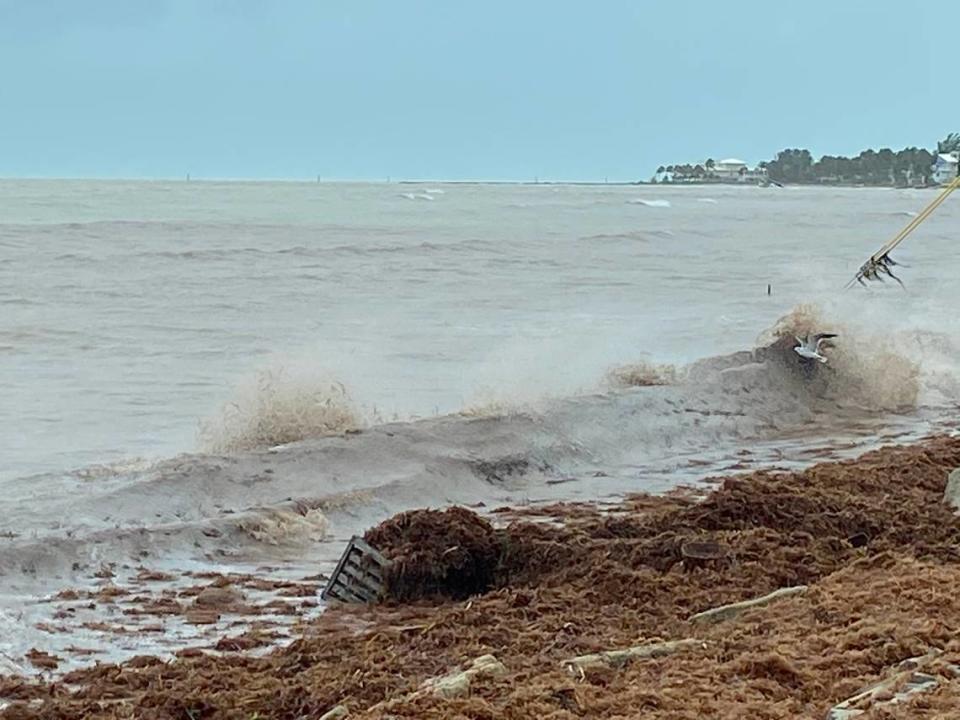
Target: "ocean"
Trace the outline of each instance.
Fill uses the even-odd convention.
[[[147,565],[169,571],[271,565],[302,573],[333,563],[346,537],[402,509],[460,503],[480,507],[663,491],[701,478],[756,468],[795,466],[956,427],[960,325],[958,201],[951,198],[895,252],[906,290],[894,283],[843,290],[861,263],[936,196],[930,189],[662,186],[3,180],[0,187],[0,506],[4,519],[0,548],[0,647],[11,657],[42,642],[22,617],[44,619],[42,597],[63,588],[93,584],[104,563],[133,575]],[[830,361],[812,376],[800,374],[788,341],[807,329],[838,332]],[[123,642],[97,636],[105,652],[123,654]]]

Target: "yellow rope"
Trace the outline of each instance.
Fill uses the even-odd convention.
[[[889,253],[933,212],[939,205],[943,203],[950,194],[960,186],[960,173],[933,201],[893,238],[884,245],[875,253],[870,258],[860,269],[855,276],[846,286],[848,288],[865,279],[879,279],[878,271],[882,271],[898,280],[892,273],[886,263],[889,262]]]
[[[871,257],[871,261],[875,262],[888,253],[900,243],[904,239],[921,223],[955,190],[960,186],[960,174],[943,191],[896,236],[885,245]]]

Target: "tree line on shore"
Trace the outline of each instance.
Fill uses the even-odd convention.
[[[808,149],[786,149],[779,152],[775,159],[759,163],[758,168],[765,171],[769,180],[780,183],[801,184],[855,184],[901,186],[926,185],[930,181],[935,154],[925,148],[909,147],[896,152],[888,148],[864,150],[854,157],[825,155],[816,161]],[[715,181],[712,159],[701,165],[681,165],[661,166],[657,172],[657,178],[668,178],[667,182]],[[960,133],[952,133],[937,144],[936,153],[960,152]]]
[[[879,185],[898,185],[927,184],[931,178],[934,155],[926,149],[911,147],[895,152],[888,148],[875,151],[871,149],[865,150],[854,157],[824,155],[815,162],[807,149],[789,149],[781,151],[774,160],[762,164],[767,170],[768,176],[773,180],[784,183],[802,184],[831,183]]]

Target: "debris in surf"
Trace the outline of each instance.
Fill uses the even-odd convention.
[[[226,613],[229,609],[243,604],[245,599],[241,592],[229,586],[223,587],[211,586],[204,589],[196,595],[193,602],[195,607],[214,608]]]
[[[905,287],[902,282],[892,271],[892,267],[900,265],[890,257],[890,252],[899,244],[943,203],[950,194],[960,186],[960,176],[952,182],[922,211],[918,214],[892,239],[883,246],[875,253],[860,267],[855,277],[846,285],[847,289],[857,283],[866,287],[866,281],[878,281],[883,282],[883,275],[887,275],[896,281],[901,287]]]
[[[26,653],[25,657],[33,666],[41,670],[56,670],[61,662],[61,658],[46,652],[34,648]]]
[[[880,255],[870,258],[859,270],[855,281],[866,287],[864,280],[876,281],[883,282],[883,274],[888,275],[905,289],[903,282],[892,272],[892,267],[901,265],[889,257],[889,250]]]
[[[136,581],[141,583],[150,582],[173,582],[176,578],[173,574],[161,571],[153,570],[142,568],[136,577]]]
[[[354,536],[349,542],[321,595],[324,600],[332,599],[348,603],[370,603],[379,601],[385,596],[384,573],[390,563],[384,556],[360,537]]]

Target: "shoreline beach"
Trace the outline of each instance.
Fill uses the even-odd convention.
[[[954,590],[960,577],[956,539],[960,522],[943,499],[948,473],[960,465],[960,438],[954,434],[872,451],[856,459],[818,464],[798,472],[763,471],[730,477],[705,494],[634,495],[613,506],[586,502],[494,509],[492,526],[470,512],[414,512],[395,517],[367,534],[404,567],[390,587],[408,591],[423,580],[415,563],[429,557],[439,579],[426,598],[373,606],[335,605],[310,618],[320,577],[258,585],[288,596],[285,610],[297,618],[290,645],[264,653],[273,632],[270,623],[181,650],[171,662],[143,655],[121,665],[101,664],[44,681],[58,659],[36,653],[37,679],[7,676],[0,680],[3,718],[238,717],[319,717],[341,705],[349,717],[613,717],[641,712],[650,718],[719,717],[818,717],[865,687],[891,678],[905,686],[901,663],[914,657],[930,683],[895,706],[881,704],[893,695],[886,691],[863,703],[869,718],[932,717],[958,699],[960,603]],[[193,577],[194,587],[147,607],[125,593],[60,597],[61,604],[108,603],[158,616],[244,614],[256,591],[251,579],[224,574]],[[476,551],[483,543],[464,544],[466,554],[446,551],[447,565],[430,555],[462,533],[461,518],[499,538],[491,556]],[[702,612],[798,586],[803,588],[763,606],[704,619]],[[468,597],[457,596],[464,573],[490,570],[488,590]],[[709,542],[724,550],[721,560],[693,561],[685,545]],[[466,686],[442,691],[431,680],[472,667]],[[154,575],[143,583],[174,580]],[[636,658],[615,653],[633,648]]]

